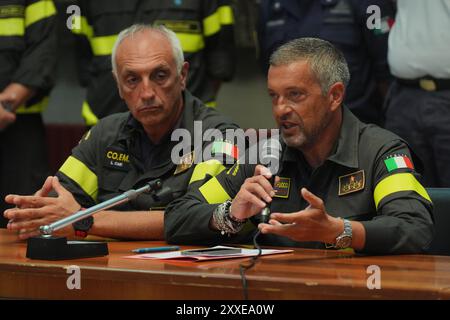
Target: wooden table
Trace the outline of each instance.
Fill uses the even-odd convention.
[[[162,242],[109,242],[110,255],[105,257],[58,261],[32,260],[25,258],[26,243],[17,241],[15,237],[5,230],[0,230],[0,297],[7,298],[80,299],[243,299],[243,293],[239,270],[239,264],[249,259],[236,259],[206,262],[177,262],[125,259],[132,248],[166,245]],[[249,299],[450,299],[450,257],[417,255],[363,257],[337,251],[325,250],[296,249],[294,253],[262,257],[252,269],[247,272]],[[78,265],[81,271],[81,289],[68,290],[66,283],[69,275],[66,268],[71,265]],[[372,265],[379,266],[381,273],[381,289],[367,289],[367,280],[370,275],[366,269]]]

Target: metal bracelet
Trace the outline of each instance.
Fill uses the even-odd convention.
[[[221,233],[223,235],[227,234],[229,236],[238,233],[242,228],[245,222],[239,222],[232,220],[229,214],[229,207],[231,206],[231,202],[232,201],[228,200],[221,204],[214,210],[213,215],[213,222],[217,228]]]

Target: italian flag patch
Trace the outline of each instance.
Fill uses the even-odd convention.
[[[238,159],[239,154],[237,146],[229,142],[225,141],[214,141],[211,151],[212,155],[224,154],[229,156],[235,159]]]
[[[384,160],[384,162],[388,171],[389,172],[390,172],[397,169],[406,168],[414,169],[413,165],[411,161],[407,156],[403,155],[397,155],[399,156],[394,156]]]

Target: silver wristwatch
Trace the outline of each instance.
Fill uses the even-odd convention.
[[[344,224],[344,231],[336,238],[336,242],[335,243],[334,248],[339,249],[341,249],[351,247],[352,241],[352,226],[350,221],[346,219],[341,218],[339,218],[343,220]]]

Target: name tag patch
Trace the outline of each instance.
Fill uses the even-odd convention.
[[[124,171],[128,171],[129,169],[129,155],[126,153],[112,149],[107,149],[105,155],[105,161],[104,165],[110,168]]]
[[[274,197],[281,198],[288,198],[289,196],[291,180],[290,178],[283,177],[279,177],[279,181],[275,183],[274,188],[275,193]]]
[[[364,189],[365,185],[365,175],[364,170],[361,170],[356,172],[342,176],[339,177],[339,196],[345,195],[351,193],[359,191]]]

